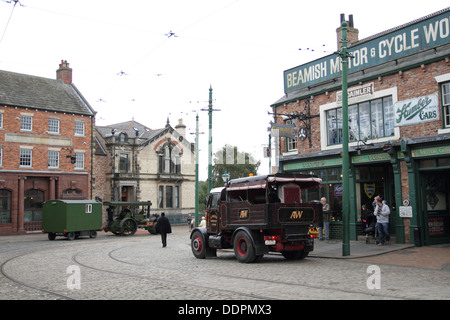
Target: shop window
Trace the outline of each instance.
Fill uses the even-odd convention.
[[[0,224],[5,223],[11,223],[11,211],[12,193],[11,191],[4,189],[0,189]]]
[[[377,139],[394,135],[394,109],[392,97],[386,97],[348,106],[349,114],[349,138],[350,142],[363,141]],[[342,108],[338,108],[326,111],[327,131],[327,137],[328,145],[342,144]]]
[[[442,84],[442,99],[443,109],[444,127],[446,128],[450,128],[450,82]]]

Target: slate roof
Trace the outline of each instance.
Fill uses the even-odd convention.
[[[36,109],[84,115],[95,115],[95,112],[78,90],[73,84],[67,85],[59,80],[51,79],[5,71],[0,70],[0,105],[4,105],[18,107],[26,107],[32,109]]]
[[[143,125],[136,121],[132,120],[128,121],[119,123],[106,126],[96,126],[99,133],[104,137],[111,136],[113,130],[115,131],[114,135],[117,136],[121,133],[126,133],[129,138],[136,138],[136,131],[138,131],[139,137],[140,139],[147,140],[151,138],[156,134],[160,132],[162,129],[153,130]]]

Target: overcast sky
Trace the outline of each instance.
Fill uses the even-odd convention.
[[[249,152],[262,162],[260,173],[269,173],[268,159],[263,159],[263,146],[268,144],[269,106],[283,96],[283,71],[337,51],[336,28],[340,27],[340,13],[352,14],[361,39],[409,22],[448,7],[448,0],[410,1],[370,1],[228,0],[133,0],[129,1],[105,0],[21,0],[15,5],[15,1],[0,0],[0,69],[54,79],[60,60],[67,60],[73,70],[73,82],[97,113],[97,125],[108,125],[133,119],[153,129],[164,128],[168,116],[173,127],[181,117],[187,126],[188,140],[194,143],[195,117],[197,111],[200,118],[200,131],[206,133],[200,136],[200,178],[204,180],[207,176],[208,113],[199,110],[208,106],[209,87],[213,87],[213,107],[221,110],[213,113],[213,152],[228,144],[238,146],[239,150]]]

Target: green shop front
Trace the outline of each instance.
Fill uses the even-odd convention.
[[[357,240],[359,235],[363,235],[363,225],[360,218],[362,204],[371,209],[375,196],[380,195],[385,199],[391,210],[390,221],[390,233],[397,243],[414,243],[427,244],[446,243],[450,242],[450,144],[424,147],[419,141],[403,140],[395,145],[390,145],[388,149],[376,144],[374,149],[358,152],[351,150],[350,155],[351,162],[349,179],[350,183],[350,240]],[[342,160],[339,150],[333,152],[313,154],[284,157],[280,158],[280,171],[285,172],[313,173],[322,179],[321,189],[305,190],[301,197],[303,201],[318,200],[322,197],[326,197],[331,207],[333,219],[330,223],[330,237],[337,239],[342,239]]]

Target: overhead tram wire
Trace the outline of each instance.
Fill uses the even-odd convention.
[[[24,6],[17,0],[13,0],[9,1],[2,1],[8,3],[14,2],[13,9],[12,7],[11,13],[8,20],[3,33],[1,38],[0,39],[0,44],[2,43],[2,39],[3,40],[7,30],[13,14],[17,4],[19,3],[20,6]]]

